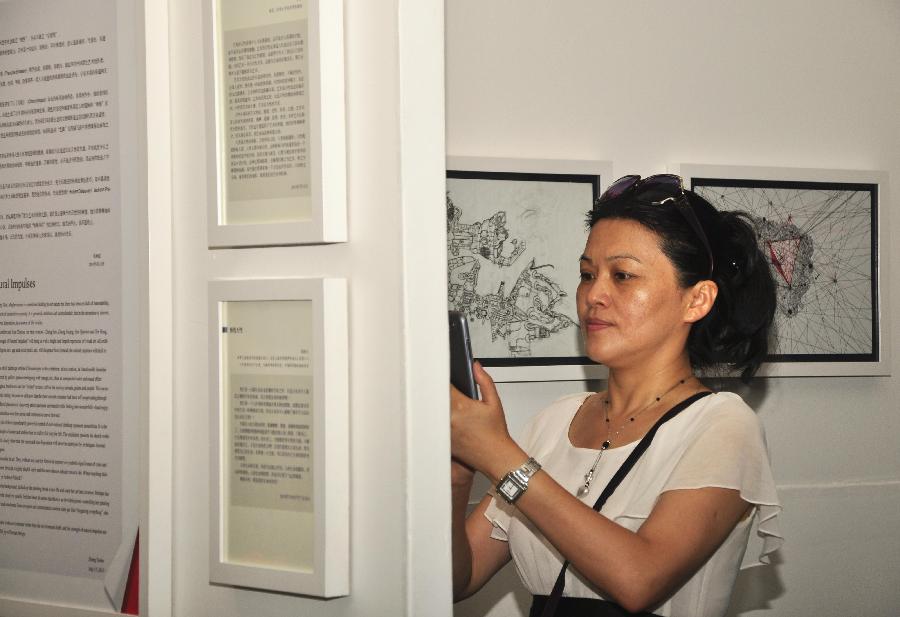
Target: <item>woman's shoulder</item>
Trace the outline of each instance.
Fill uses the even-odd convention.
[[[756,441],[765,439],[763,425],[756,413],[740,396],[731,392],[723,391],[714,393],[701,399],[672,421],[673,433],[677,433],[686,444],[698,439],[710,438],[724,443],[738,441],[743,442],[747,440]]]
[[[738,394],[726,391],[719,391],[705,397],[708,402],[699,413],[707,422],[722,423],[737,426],[760,427],[761,423],[757,414]]]

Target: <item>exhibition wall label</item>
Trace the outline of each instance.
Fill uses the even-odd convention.
[[[118,610],[137,531],[136,382],[133,341],[127,341],[138,323],[130,291],[136,284],[122,236],[136,215],[129,177],[120,119],[119,36],[115,1],[87,0],[77,3],[54,0],[0,2],[0,597],[68,604],[103,610]]]

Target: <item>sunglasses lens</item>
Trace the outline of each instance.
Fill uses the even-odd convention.
[[[680,177],[669,174],[661,174],[645,178],[639,182],[635,190],[637,196],[647,201],[658,203],[662,203],[668,201],[673,198],[678,199],[685,197],[682,182]]]
[[[647,177],[643,182],[649,185],[653,184],[669,186],[676,188],[682,188],[682,181],[680,177],[672,174],[661,174]]]
[[[629,175],[621,178],[612,183],[597,201],[603,201],[618,198],[635,185],[640,179],[640,175]]]

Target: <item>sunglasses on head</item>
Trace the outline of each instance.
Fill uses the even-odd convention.
[[[658,174],[642,179],[640,175],[626,175],[612,183],[600,196],[595,203],[595,209],[605,202],[619,198],[630,193],[651,195],[655,193],[661,196],[674,191],[676,195],[669,194],[661,199],[648,201],[653,205],[660,205],[673,204],[682,215],[702,243],[707,253],[709,262],[709,276],[712,276],[714,264],[713,254],[707,237],[700,224],[683,188],[683,182],[680,176],[672,174]]]

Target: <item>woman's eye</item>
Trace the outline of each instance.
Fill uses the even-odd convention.
[[[584,271],[580,272],[580,279],[582,282],[586,282],[592,280],[593,276],[590,272],[589,272]]]
[[[631,279],[635,276],[630,273],[622,271],[614,273],[614,278],[619,281],[626,281]]]

